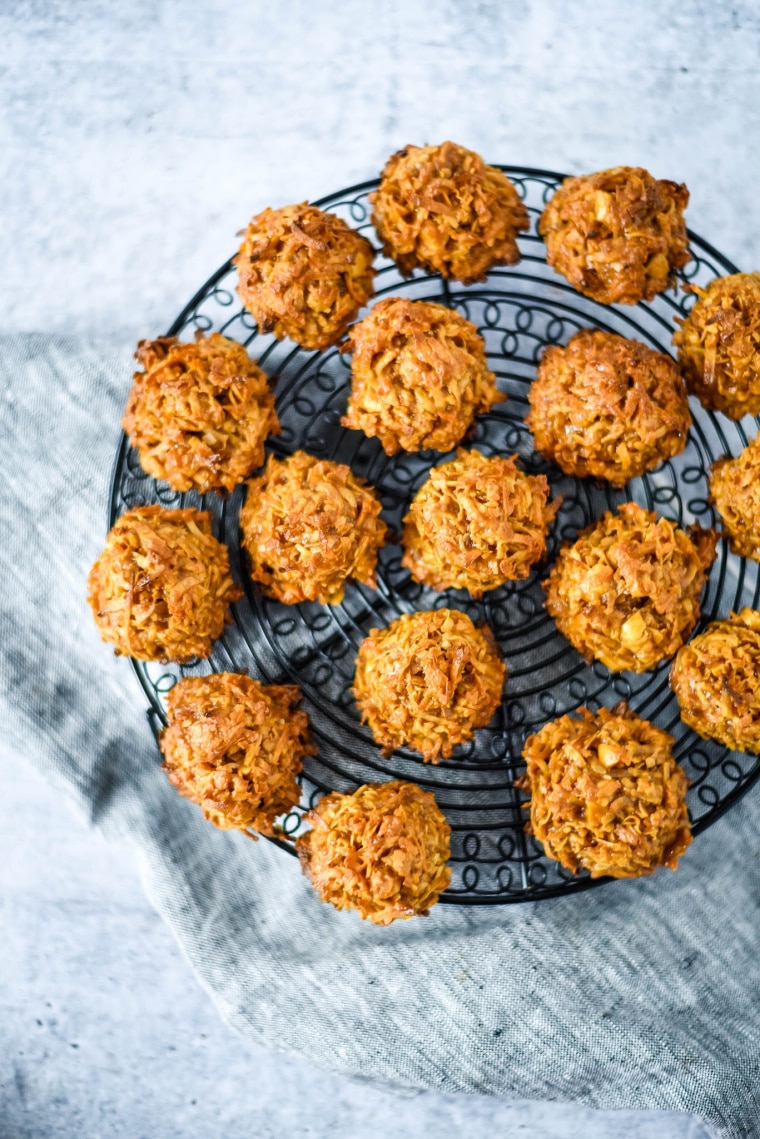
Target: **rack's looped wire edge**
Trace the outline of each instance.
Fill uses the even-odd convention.
[[[676,753],[692,780],[688,798],[695,833],[700,833],[732,806],[760,775],[760,757],[732,754],[685,729],[667,684],[668,663],[647,674],[611,676],[601,665],[587,666],[561,636],[543,610],[539,567],[526,582],[512,583],[476,602],[460,591],[439,595],[414,584],[400,567],[400,548],[390,545],[382,552],[377,592],[351,585],[341,606],[282,606],[264,599],[251,584],[241,558],[237,521],[241,490],[225,502],[214,496],[180,495],[146,477],[123,437],[115,461],[109,504],[109,527],[128,506],[151,501],[211,509],[216,532],[230,547],[233,571],[246,588],[246,596],[234,609],[234,623],[215,646],[211,659],[181,667],[132,664],[149,701],[148,716],[156,734],[165,720],[162,698],[178,677],[225,669],[245,670],[265,681],[285,678],[302,685],[321,753],[305,765],[302,805],[284,820],[279,846],[290,851],[304,811],[327,789],[347,790],[374,779],[408,778],[433,791],[452,824],[452,885],[441,900],[453,904],[491,904],[547,898],[582,890],[604,881],[568,875],[524,834],[523,795],[514,789],[524,737],[547,720],[584,703],[594,707],[627,699],[634,709],[673,733]],[[490,363],[510,400],[479,420],[472,443],[487,453],[517,453],[527,470],[545,473],[564,502],[553,531],[551,550],[606,510],[630,497],[683,523],[714,521],[705,490],[710,461],[725,453],[736,453],[748,440],[743,426],[710,414],[693,402],[694,425],[685,454],[618,492],[588,481],[567,479],[537,456],[524,423],[527,389],[544,345],[563,342],[581,326],[603,327],[669,352],[674,316],[686,314],[692,298],[680,291],[631,308],[599,306],[583,297],[549,269],[535,224],[543,205],[564,176],[543,170],[503,166],[525,199],[534,225],[519,241],[523,260],[516,266],[495,269],[484,284],[464,288],[420,272],[403,281],[392,263],[379,257],[375,299],[396,293],[448,303],[477,323],[486,341]],[[492,625],[506,658],[509,678],[501,711],[453,760],[432,768],[402,749],[385,761],[360,723],[349,691],[357,644],[372,625],[385,624],[401,611],[451,604]],[[388,459],[376,443],[339,427],[349,376],[349,362],[334,349],[316,354],[260,334],[235,297],[235,269],[231,260],[217,270],[183,309],[167,334],[217,330],[242,341],[277,382],[276,393],[284,433],[270,447],[281,453],[300,448],[348,463],[379,489],[393,531],[430,466],[446,458],[434,453]],[[700,628],[716,616],[760,600],[757,565],[736,559],[722,543],[704,598]],[[354,186],[315,202],[372,235],[367,198],[376,181]],[[717,251],[690,231],[693,257],[680,279],[704,284],[716,275],[738,271]]]

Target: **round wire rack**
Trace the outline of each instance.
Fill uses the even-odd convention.
[[[560,634],[544,609],[541,582],[547,566],[536,567],[527,580],[507,584],[475,602],[465,591],[434,592],[414,582],[400,564],[401,548],[393,541],[407,507],[431,467],[452,457],[433,452],[386,456],[378,442],[339,426],[349,390],[350,360],[336,349],[308,351],[259,332],[236,295],[237,273],[229,260],[201,287],[168,331],[181,337],[216,331],[243,342],[273,380],[283,433],[267,445],[277,455],[299,450],[348,464],[379,491],[391,539],[380,553],[377,591],[351,582],[340,605],[283,605],[264,597],[249,579],[240,546],[238,518],[243,488],[225,500],[213,494],[177,493],[146,475],[124,436],[115,461],[109,508],[109,527],[128,508],[149,503],[211,510],[216,535],[229,546],[233,573],[246,591],[210,658],[182,666],[132,662],[149,702],[148,716],[156,733],[165,722],[164,698],[178,678],[218,671],[243,671],[263,681],[300,684],[320,753],[304,762],[301,805],[281,821],[281,837],[271,840],[291,852],[305,812],[326,790],[349,791],[364,783],[400,777],[432,791],[452,826],[452,881],[442,903],[489,904],[535,900],[575,892],[608,880],[568,874],[524,831],[526,795],[515,788],[525,738],[549,720],[583,705],[596,709],[626,700],[633,710],[675,736],[674,752],[691,781],[687,799],[694,832],[700,833],[736,802],[760,775],[760,757],[733,752],[698,737],[683,724],[668,684],[669,661],[644,674],[612,674],[600,663],[588,665]],[[684,453],[619,490],[594,481],[569,478],[535,453],[525,423],[527,392],[544,346],[565,343],[579,328],[594,327],[637,339],[659,350],[670,351],[674,317],[686,314],[695,297],[678,289],[636,306],[603,306],[580,295],[548,267],[536,220],[564,175],[502,165],[524,199],[532,229],[520,238],[521,263],[492,270],[485,283],[465,288],[419,271],[405,281],[393,263],[378,255],[375,300],[392,294],[447,303],[475,323],[484,337],[490,365],[509,400],[479,418],[470,442],[486,454],[517,455],[525,471],[545,474],[562,504],[550,536],[548,557],[606,510],[631,499],[684,525],[715,523],[706,482],[713,459],[741,451],[755,422],[733,423],[690,401],[694,422]],[[503,703],[490,725],[438,766],[428,765],[403,748],[384,759],[360,719],[350,692],[357,648],[371,628],[385,625],[401,613],[444,606],[458,608],[492,628],[509,671]],[[711,620],[760,601],[758,565],[733,556],[722,540],[704,593],[699,631]],[[372,180],[317,201],[378,243],[371,226],[368,195],[378,184]],[[738,271],[728,260],[692,232],[692,260],[679,275],[681,283],[706,284],[712,277]]]

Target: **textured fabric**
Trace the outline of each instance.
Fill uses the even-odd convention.
[[[349,1074],[402,1086],[583,1102],[595,1106],[676,1109],[701,1114],[717,1137],[760,1135],[760,793],[757,789],[693,845],[677,874],[663,873],[647,881],[618,883],[567,899],[473,911],[438,906],[428,918],[379,929],[318,903],[290,857],[266,842],[217,831],[172,790],[162,772],[132,670],[100,642],[85,600],[87,571],[104,542],[108,480],[131,370],[130,351],[79,341],[33,337],[0,339],[0,511],[2,515],[0,681],[5,739],[73,793],[94,824],[133,839],[149,893],[228,1021],[255,1039]]]

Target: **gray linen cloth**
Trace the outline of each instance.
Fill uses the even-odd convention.
[[[0,339],[0,495],[2,568],[0,660],[1,711],[6,740],[74,794],[95,825],[133,840],[149,894],[229,1023],[256,1040],[351,1075],[413,1089],[431,1088],[536,1099],[573,1100],[604,1108],[654,1108],[691,1111],[706,1119],[716,1137],[760,1136],[760,788],[754,791],[692,846],[677,874],[662,871],[654,879],[617,883],[563,900],[474,910],[438,906],[428,918],[379,929],[316,901],[293,859],[268,843],[216,830],[172,790],[162,771],[143,709],[143,698],[127,662],[117,660],[100,641],[85,600],[87,571],[105,541],[107,482],[132,369],[129,350],[70,339],[29,336]]]

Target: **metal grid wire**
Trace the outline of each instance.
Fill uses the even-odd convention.
[[[247,593],[234,608],[234,622],[215,645],[210,659],[183,666],[134,663],[155,731],[164,723],[164,696],[179,677],[224,670],[245,671],[262,681],[300,684],[320,752],[305,763],[301,806],[282,820],[283,838],[273,840],[290,852],[304,812],[325,790],[351,791],[364,782],[406,778],[433,792],[452,827],[452,885],[440,900],[463,905],[534,900],[574,892],[597,883],[566,872],[524,833],[526,795],[515,789],[524,739],[548,720],[585,704],[593,710],[626,699],[634,711],[675,735],[675,753],[691,780],[687,801],[695,833],[703,831],[744,794],[760,773],[760,757],[734,753],[700,739],[682,723],[668,684],[669,661],[644,674],[612,674],[601,664],[588,665],[560,634],[544,609],[541,583],[547,566],[535,567],[529,579],[500,587],[476,602],[463,591],[434,592],[412,581],[400,565],[401,548],[392,541],[381,551],[377,591],[351,583],[341,604],[285,606],[262,596],[248,576],[240,547],[238,520],[242,488],[225,501],[215,495],[180,494],[146,476],[124,437],[115,462],[108,525],[130,507],[150,503],[211,510],[216,535],[229,545],[233,573]],[[602,306],[580,295],[546,265],[544,245],[535,228],[539,214],[563,176],[533,169],[501,167],[515,183],[529,210],[532,229],[520,238],[521,262],[515,266],[494,269],[484,284],[451,287],[438,276],[419,272],[405,281],[392,262],[379,257],[375,300],[392,294],[447,303],[474,322],[485,339],[490,365],[509,400],[478,419],[471,442],[486,454],[518,455],[525,471],[544,474],[563,501],[549,541],[550,562],[560,545],[607,510],[631,499],[684,525],[715,522],[706,487],[711,461],[725,454],[737,454],[748,441],[744,428],[691,402],[694,423],[685,453],[618,491],[605,484],[569,478],[534,452],[525,421],[528,388],[544,346],[565,343],[578,328],[594,327],[631,337],[670,352],[674,316],[686,314],[694,298],[680,289],[634,307]],[[457,607],[492,628],[509,671],[503,704],[491,724],[440,766],[425,765],[415,754],[400,748],[385,760],[360,722],[350,691],[358,645],[371,628],[384,625],[401,613],[444,606]],[[378,490],[391,535],[400,533],[402,515],[432,466],[452,457],[433,452],[386,456],[378,442],[340,427],[348,390],[350,361],[335,348],[319,354],[259,333],[237,298],[235,267],[228,261],[202,286],[168,331],[187,339],[198,329],[219,332],[243,342],[274,381],[282,434],[268,445],[278,455],[301,448],[314,455],[347,463]],[[758,565],[734,557],[722,541],[706,589],[698,632],[712,619],[760,600]],[[370,181],[317,201],[378,243],[369,219],[368,195],[378,184]],[[679,278],[701,284],[737,269],[696,235],[690,233],[693,258]]]

